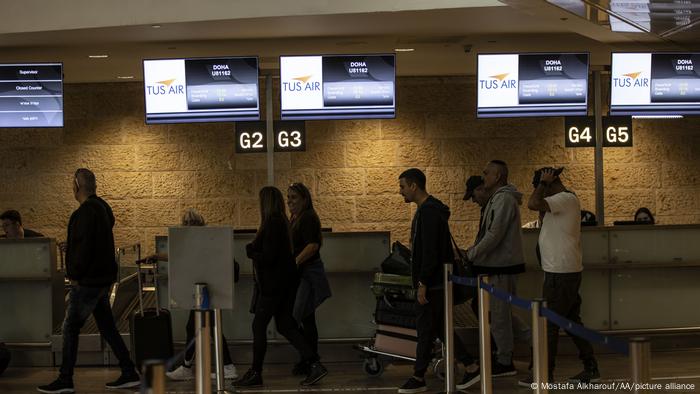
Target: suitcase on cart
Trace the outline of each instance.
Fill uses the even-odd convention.
[[[142,271],[145,265],[141,260],[137,264],[139,308],[130,318],[131,350],[133,359],[137,367],[140,370],[142,362],[149,359],[156,359],[167,360],[173,356],[173,347],[172,324],[170,312],[166,309],[160,309],[158,293],[158,264],[156,260],[152,265],[155,291],[155,308],[150,308],[144,309]]]

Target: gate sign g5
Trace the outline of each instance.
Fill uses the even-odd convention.
[[[608,147],[633,147],[633,139],[632,120],[630,116],[612,116],[612,117],[603,117],[603,134],[604,132],[603,146]]]
[[[565,147],[595,147],[596,143],[596,137],[595,118],[591,116],[587,116],[583,117],[565,117]]]
[[[255,121],[251,122],[236,122],[235,127],[236,147],[235,149],[236,153],[254,153],[265,152],[267,151],[266,136],[266,124],[262,121]]]

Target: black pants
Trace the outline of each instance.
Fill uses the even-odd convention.
[[[267,346],[267,327],[272,318],[275,317],[276,327],[277,331],[286,338],[299,353],[303,361],[311,363],[319,360],[317,353],[312,348],[306,340],[299,329],[296,322],[292,316],[292,312],[295,298],[296,286],[287,290],[283,294],[272,296],[268,296],[259,294],[256,300],[254,309],[255,313],[252,325],[254,338],[253,349],[253,360],[252,369],[261,373]]]
[[[125,344],[116,327],[109,302],[109,287],[85,287],[79,285],[71,288],[69,302],[63,324],[63,343],[62,364],[60,370],[60,378],[67,380],[72,380],[77,357],[79,338],[80,331],[88,317],[92,314],[102,337],[109,345],[117,358],[122,372],[127,373],[135,372],[135,368]]]
[[[195,311],[191,309],[186,326],[186,344],[189,344],[195,335],[194,318]],[[225,336],[222,335],[222,348],[224,365],[229,365],[233,363]],[[195,350],[195,346],[191,346],[185,353],[185,365],[191,365],[194,357]],[[215,339],[214,322],[214,311],[210,311],[209,315],[210,317],[211,339],[213,345]]]
[[[318,354],[318,341],[319,339],[318,330],[315,317],[315,311],[302,319],[302,326],[301,331],[308,345],[310,346],[314,353]]]
[[[579,294],[579,290],[582,276],[580,272],[574,273],[553,273],[545,272],[545,278],[543,286],[543,296],[547,303],[547,308],[571,321],[582,325],[580,314],[580,309],[582,301]],[[594,356],[593,349],[590,343],[584,339],[567,332],[578,349],[579,353],[579,357],[583,362],[585,369],[596,369],[597,365]],[[555,367],[555,359],[557,354],[559,326],[549,321],[547,321],[549,375],[553,374]]]
[[[433,351],[433,345],[435,338],[439,338],[444,342],[445,337],[444,322],[445,317],[444,312],[444,292],[441,288],[436,290],[428,290],[427,295],[428,303],[424,305],[416,304],[416,321],[418,342],[416,348],[416,360],[414,368],[414,375],[418,377],[423,377],[429,366],[432,359]],[[459,336],[453,335],[456,360],[461,362],[466,366],[472,364],[475,360],[473,356],[469,354]]]

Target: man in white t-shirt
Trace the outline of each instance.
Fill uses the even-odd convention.
[[[566,189],[558,175],[564,170],[546,167],[536,171],[533,181],[535,189],[528,202],[529,209],[541,212],[542,222],[538,243],[542,268],[544,272],[543,296],[547,303],[547,308],[575,323],[582,324],[580,317],[581,299],[579,293],[583,268],[580,241],[580,203],[576,195]],[[601,379],[591,344],[584,339],[567,332],[571,337],[579,351],[579,357],[583,362],[584,370],[568,380],[573,383],[581,382],[585,383],[596,382]],[[549,376],[552,381],[557,351],[559,327],[547,321]],[[530,387],[532,380],[531,376],[527,379],[519,382],[522,386]]]

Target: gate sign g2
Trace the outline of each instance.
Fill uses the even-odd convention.
[[[252,122],[236,122],[235,127],[236,147],[235,149],[236,153],[258,153],[267,151],[266,138],[266,124],[262,121],[254,121]]]

